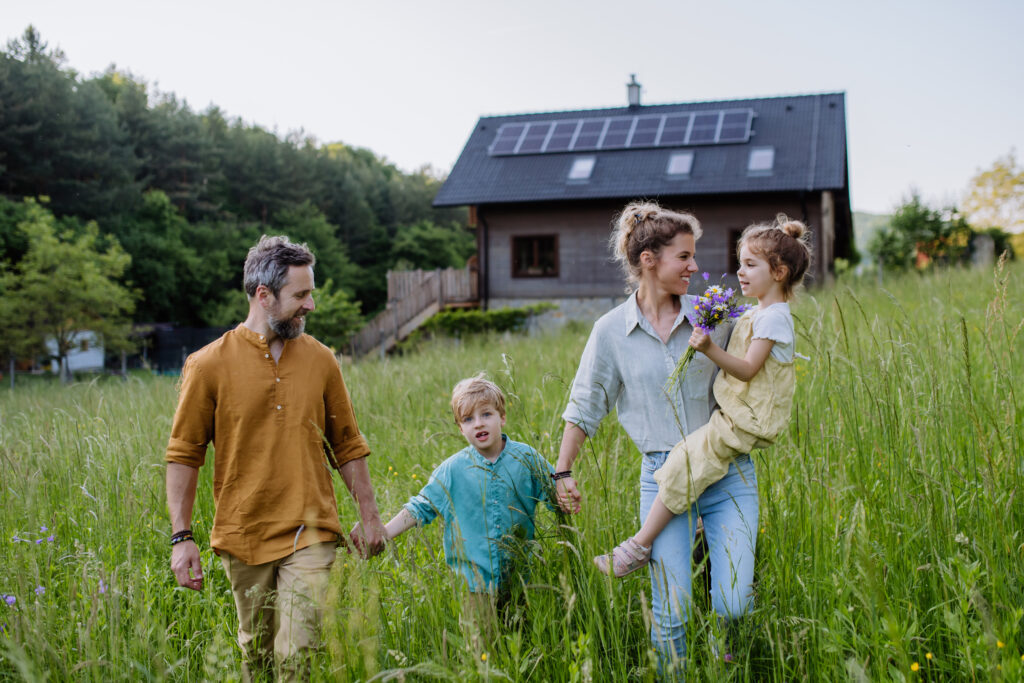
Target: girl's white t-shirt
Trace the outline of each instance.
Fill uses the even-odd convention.
[[[752,339],[768,339],[775,342],[769,354],[778,361],[785,363],[793,362],[795,353],[795,327],[788,302],[781,302],[763,308],[759,307],[755,309],[752,315]]]

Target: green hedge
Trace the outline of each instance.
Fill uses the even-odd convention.
[[[434,315],[397,346],[396,350],[400,353],[415,350],[423,340],[441,336],[461,338],[472,335],[493,332],[520,332],[525,330],[528,319],[557,308],[557,305],[549,302],[541,302],[536,304],[517,308],[507,307],[484,311],[477,309],[456,309],[446,310]]]

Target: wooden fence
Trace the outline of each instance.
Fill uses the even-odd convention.
[[[359,357],[376,350],[382,355],[399,341],[407,336],[428,318],[449,306],[473,306],[478,302],[476,274],[467,267],[462,269],[447,268],[430,271],[388,271],[388,303],[386,309],[366,324],[353,338],[352,347],[354,356]]]

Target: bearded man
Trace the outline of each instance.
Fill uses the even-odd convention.
[[[203,579],[199,550],[190,530],[199,469],[204,464],[208,443],[214,444],[213,498],[216,511],[209,544],[220,557],[232,588],[239,618],[238,639],[243,652],[243,677],[247,680],[278,674],[285,678],[309,676],[308,652],[318,644],[318,628],[330,571],[342,533],[329,465],[338,469],[360,511],[360,533],[349,538],[365,558],[382,551],[385,537],[367,467],[368,444],[360,432],[338,361],[329,349],[304,332],[305,316],[314,310],[314,257],[305,244],[291,243],[287,237],[263,237],[249,251],[244,268],[244,287],[250,304],[246,321],[187,358],[182,373],[180,396],[165,457],[167,497],[172,527],[171,567],[179,585],[201,591]]]

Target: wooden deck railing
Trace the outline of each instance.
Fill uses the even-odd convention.
[[[449,268],[430,271],[417,270],[409,271],[388,271],[388,303],[386,309],[371,320],[354,336],[352,343],[353,354],[358,357],[377,350],[382,354],[408,335],[428,318],[446,307],[456,305],[474,305],[477,301],[477,286],[475,274],[468,268],[459,269]]]

